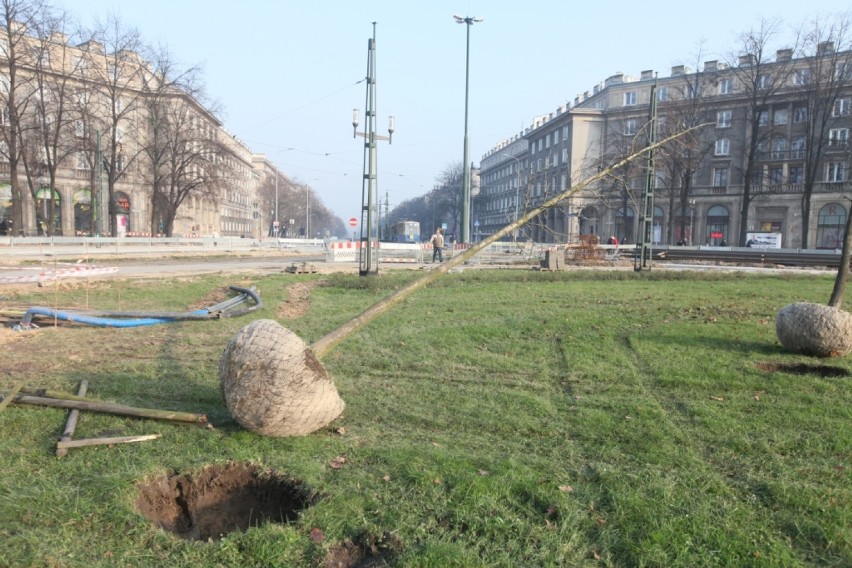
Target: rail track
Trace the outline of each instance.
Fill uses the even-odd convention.
[[[689,261],[752,264],[771,266],[776,265],[785,266],[838,268],[841,256],[839,251],[825,251],[769,249],[728,248],[661,247],[653,250],[653,261],[670,262],[678,262]],[[634,257],[631,250],[630,258]]]

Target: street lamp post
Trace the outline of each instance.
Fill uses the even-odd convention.
[[[695,227],[694,229],[695,210],[696,200],[690,198],[689,203],[691,207],[690,226],[690,246],[694,246],[694,235]]]
[[[463,177],[462,206],[461,235],[461,243],[470,243],[469,233],[470,225],[470,173],[469,150],[468,127],[469,91],[469,64],[470,42],[470,29],[473,24],[484,21],[484,18],[472,17],[464,17],[454,14],[453,17],[457,23],[466,25],[466,68],[465,91],[465,109],[463,163],[464,170]]]

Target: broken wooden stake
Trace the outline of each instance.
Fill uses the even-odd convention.
[[[22,390],[23,386],[23,383],[19,383],[14,387],[13,387],[12,391],[1,400],[0,401],[0,412],[2,412],[11,401],[13,399],[14,399],[18,392]]]
[[[79,415],[79,409],[72,409],[69,414],[66,426],[60,439],[57,444],[56,455],[58,457],[64,457],[67,453],[67,446],[61,446],[61,444],[70,442],[74,433]],[[82,380],[78,389],[77,396],[84,397],[86,393],[88,384],[87,380]]]
[[[72,440],[64,441],[60,440],[57,444],[57,448],[65,450],[69,448],[73,448],[98,445],[111,445],[115,444],[137,442],[156,439],[160,437],[159,433],[150,435],[129,436],[121,437],[111,437],[95,438]]]

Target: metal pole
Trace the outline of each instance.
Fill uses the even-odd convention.
[[[469,63],[470,29],[472,25],[472,18],[465,18],[466,30],[466,68],[465,91],[464,145],[463,152],[463,176],[462,207],[461,234],[461,243],[469,243],[470,207],[470,174],[469,151],[468,124],[469,98]]]
[[[104,230],[103,207],[102,184],[102,144],[101,131],[97,129],[96,134],[96,186],[92,192],[93,196],[97,195],[96,203],[97,207],[93,207],[93,213],[96,215],[95,220],[95,230],[97,235],[103,234]]]

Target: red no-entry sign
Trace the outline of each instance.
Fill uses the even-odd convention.
[[[351,217],[348,222],[350,227],[356,227],[358,224],[358,219],[354,217]]]

